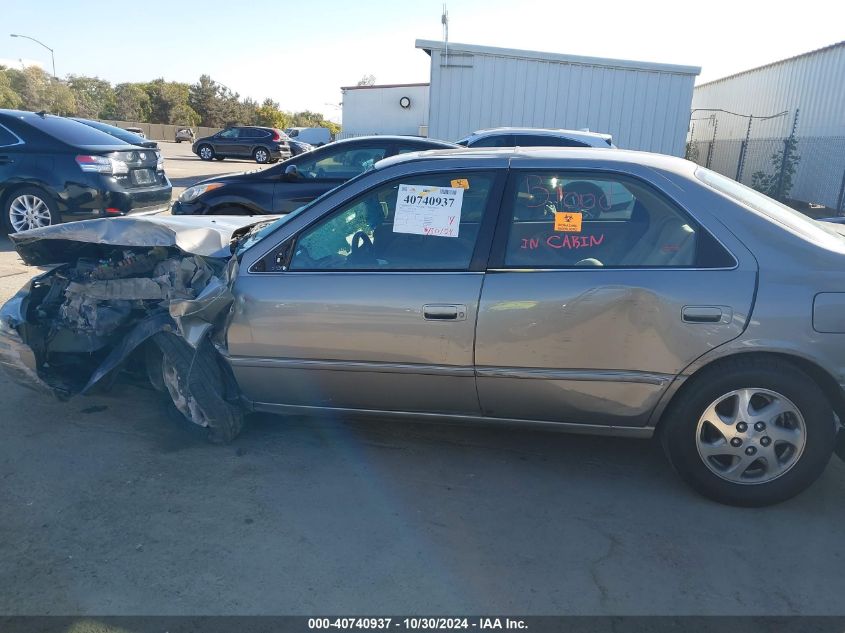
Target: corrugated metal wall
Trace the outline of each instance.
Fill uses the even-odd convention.
[[[699,86],[694,89],[692,108],[718,108],[744,115],[767,116],[783,111],[795,112],[796,108],[800,110],[798,128],[801,136],[825,137],[845,135],[845,42]],[[753,136],[787,136],[792,126],[792,117],[783,117],[769,122],[753,122]],[[747,119],[719,117],[718,138],[745,138]]]
[[[477,52],[480,47],[462,51],[459,45],[450,45],[447,65],[440,49],[431,48],[431,72],[429,136],[453,141],[478,129],[501,126],[517,126],[580,129],[612,134],[618,147],[683,156],[696,68],[691,72],[663,71],[655,64],[648,68],[636,68],[629,61],[619,65],[578,63]],[[418,42],[417,47],[430,49]]]

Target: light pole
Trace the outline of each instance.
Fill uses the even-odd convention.
[[[56,75],[54,53],[53,49],[48,46],[42,42],[32,37],[24,35],[11,33],[10,36],[14,38],[21,38],[28,39],[35,42],[43,47],[49,51],[51,55],[53,74],[53,78],[57,79]]]

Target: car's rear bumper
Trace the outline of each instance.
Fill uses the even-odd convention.
[[[116,188],[110,183],[95,187],[88,187],[78,190],[73,198],[65,200],[60,211],[64,220],[98,217],[118,216],[141,213],[153,213],[166,210],[169,206],[172,193],[172,186],[165,176],[163,185],[133,189]]]

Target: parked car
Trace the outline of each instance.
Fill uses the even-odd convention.
[[[289,158],[291,153],[286,137],[280,130],[272,128],[250,126],[248,127],[230,127],[211,136],[198,139],[192,144],[192,151],[203,160],[222,160],[226,158],[250,158],[261,164],[272,163]]]
[[[158,151],[129,144],[111,135],[77,121],[47,114],[0,109],[0,208],[3,230],[14,233],[70,220],[166,210],[169,205],[172,187],[165,174],[163,159]]]
[[[195,135],[194,131],[190,128],[181,128],[176,131],[175,138],[175,142],[178,143],[185,141],[193,143],[195,139]]]
[[[144,132],[141,128],[137,127],[128,127],[124,129],[129,132],[133,133],[142,138],[146,138],[146,136]]]
[[[209,178],[185,190],[171,208],[174,215],[220,214],[228,215],[288,213],[368,169],[377,161],[396,154],[431,149],[455,148],[459,146],[446,142],[414,137],[392,136],[373,136],[343,140],[285,161],[267,169]]]
[[[25,383],[63,395],[88,390],[132,356],[189,421],[208,428],[213,440],[230,441],[241,429],[244,411],[375,415],[539,425],[546,428],[643,438],[658,434],[675,469],[696,491],[724,503],[755,506],[781,502],[806,488],[822,473],[838,441],[842,457],[845,359],[845,228],[812,220],[732,180],[678,158],[627,151],[531,150],[446,150],[393,157],[288,216],[248,226],[248,218],[125,218],[91,221],[72,230],[59,225],[12,238],[20,257],[30,265],[67,264],[37,277],[0,310],[0,365]],[[628,200],[609,204],[610,190],[624,190]],[[108,300],[102,292],[103,279],[113,280]]]
[[[129,144],[152,149],[158,149],[158,144],[154,141],[149,140],[144,137],[124,129],[97,121],[75,117],[70,117],[74,120],[111,135]]]
[[[316,147],[320,147],[332,142],[332,135],[330,130],[325,127],[289,127],[284,130],[287,135],[291,138],[298,141],[307,143]]]
[[[584,131],[532,128],[501,127],[477,131],[459,140],[457,144],[467,147],[533,147],[537,146],[552,147],[587,147],[610,148],[614,147],[611,135]]]
[[[290,147],[292,156],[297,156],[303,153],[313,150],[315,148],[310,144],[298,141],[288,138],[288,143]]]

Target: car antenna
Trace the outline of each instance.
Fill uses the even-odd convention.
[[[37,115],[43,118],[46,114],[48,114],[46,110],[41,110],[35,113],[37,114]]]

